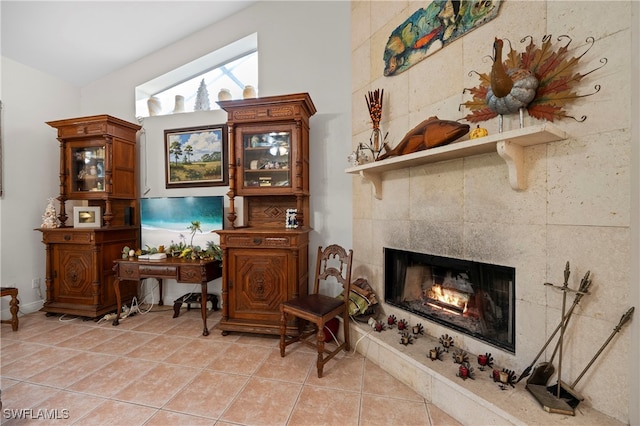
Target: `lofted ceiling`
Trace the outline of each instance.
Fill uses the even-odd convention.
[[[144,1],[48,1],[2,0],[0,4],[1,52],[3,56],[81,87],[98,79],[135,61],[254,4],[258,0]]]

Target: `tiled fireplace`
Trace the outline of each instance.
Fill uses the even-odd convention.
[[[511,353],[515,353],[515,268],[467,260],[388,248],[384,248],[385,303],[483,341]]]

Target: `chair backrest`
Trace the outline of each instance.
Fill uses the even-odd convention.
[[[328,281],[331,277],[341,284],[346,293],[348,293],[351,277],[352,258],[353,252],[351,249],[347,252],[344,248],[336,244],[332,244],[323,249],[320,245],[318,249],[314,287],[313,293],[316,294],[319,292],[321,282]]]

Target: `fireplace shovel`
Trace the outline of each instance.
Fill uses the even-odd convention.
[[[573,410],[584,398],[575,389],[575,387],[579,381],[596,360],[601,353],[619,331],[621,330],[622,326],[630,320],[634,311],[634,307],[631,307],[623,314],[619,322],[610,335],[591,360],[570,386],[559,379],[557,384],[547,387],[547,392],[554,393],[558,392],[558,387],[560,387],[560,396]]]
[[[556,354],[561,344],[561,340],[558,340],[549,361],[538,364],[531,375],[531,377],[527,380],[527,384],[546,385],[553,374],[555,370],[553,363]],[[551,339],[563,326],[565,330],[575,308],[585,294],[589,294],[588,291],[592,281],[589,279],[590,271],[587,271],[585,275],[582,279],[579,288],[576,293],[573,303],[569,310],[564,317],[564,323],[561,322],[557,329],[552,333]],[[567,274],[566,269],[564,274]]]

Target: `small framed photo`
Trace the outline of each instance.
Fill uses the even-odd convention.
[[[227,125],[212,125],[210,126],[165,130],[165,166],[166,188],[198,187],[213,186],[224,186],[228,184],[227,161]]]
[[[98,206],[74,206],[73,222],[75,228],[97,228],[101,227],[101,208]]]

